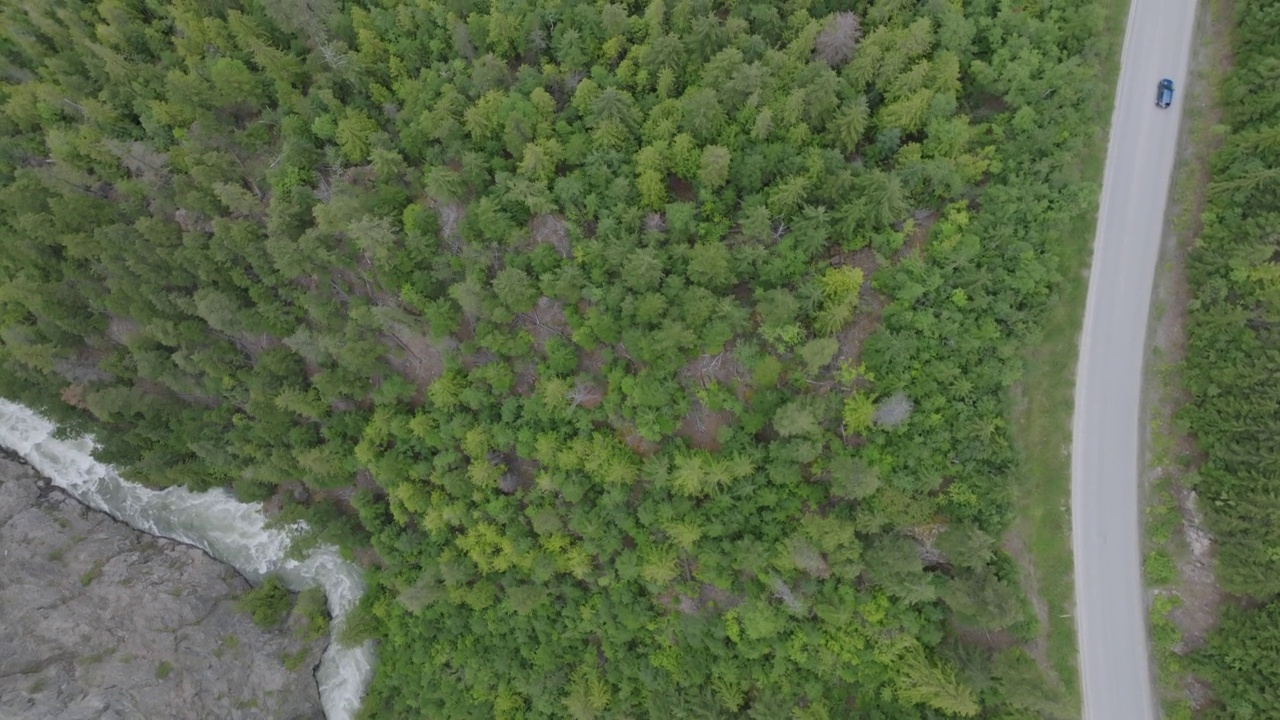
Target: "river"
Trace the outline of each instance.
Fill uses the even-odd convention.
[[[356,604],[364,590],[361,571],[328,546],[316,549],[302,562],[285,557],[289,542],[289,531],[265,527],[266,518],[259,506],[239,502],[221,489],[197,494],[175,486],[158,492],[121,479],[113,469],[92,459],[93,439],[60,440],[54,437],[55,425],[28,408],[0,398],[0,445],[13,450],[56,485],[88,505],[105,512],[140,531],[199,547],[255,582],[270,572],[278,573],[289,588],[296,591],[320,584],[325,589],[335,635],[347,612]],[[350,720],[354,715],[374,670],[372,644],[348,649],[331,640],[315,676],[328,720]]]

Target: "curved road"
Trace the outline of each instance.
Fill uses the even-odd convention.
[[[1072,533],[1075,562],[1076,617],[1085,720],[1155,720],[1159,710],[1153,698],[1141,564],[1138,494],[1141,430],[1139,408],[1149,306],[1176,146],[1196,9],[1195,0],[1131,0],[1113,113],[1077,372],[1072,449]],[[1176,90],[1172,107],[1162,110],[1155,106],[1157,82],[1166,77],[1174,80]]]

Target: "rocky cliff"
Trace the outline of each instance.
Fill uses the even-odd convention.
[[[314,672],[323,650],[323,642],[304,643],[289,629],[299,618],[277,631],[264,631],[235,607],[235,598],[250,586],[232,569],[192,547],[142,534],[106,515],[86,508],[10,456],[0,458],[0,720],[15,718],[86,720],[150,718],[323,718]]]

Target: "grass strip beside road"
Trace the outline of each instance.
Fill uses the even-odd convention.
[[[1077,712],[1079,699],[1076,631],[1074,617],[1073,557],[1070,536],[1070,451],[1075,374],[1080,332],[1088,286],[1088,269],[1097,219],[1097,200],[1063,232],[1058,244],[1062,280],[1057,301],[1045,319],[1041,338],[1025,354],[1025,372],[1021,384],[1012,391],[1012,432],[1024,465],[1017,491],[1017,516],[1007,545],[1026,549],[1020,560],[1024,573],[1032,573],[1026,581],[1043,623],[1039,643],[1043,656],[1066,690]],[[1080,162],[1081,177],[1101,187],[1106,158],[1110,119],[1119,71],[1129,0],[1106,0],[1102,33],[1094,50],[1099,65],[1096,139]]]

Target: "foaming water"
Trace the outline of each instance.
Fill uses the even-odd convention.
[[[121,479],[113,469],[92,459],[93,439],[60,440],[54,437],[55,425],[26,407],[0,398],[0,445],[13,450],[54,483],[89,506],[101,510],[143,532],[172,539],[198,547],[255,581],[272,572],[278,573],[289,588],[296,591],[319,584],[325,591],[335,634],[350,609],[356,604],[364,590],[361,570],[342,559],[331,545],[318,548],[301,562],[286,557],[290,534],[287,530],[265,527],[266,518],[258,506],[239,502],[222,489],[197,494],[176,486],[158,492]],[[373,654],[370,642],[356,648],[344,648],[332,640],[325,652],[316,675],[325,714],[329,720],[348,720],[354,716],[372,674]]]

